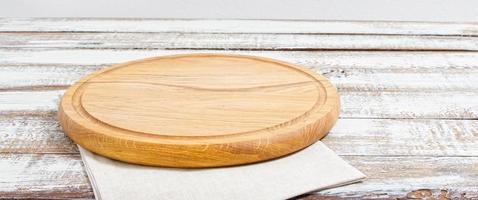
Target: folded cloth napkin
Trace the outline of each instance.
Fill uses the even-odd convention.
[[[310,192],[356,182],[366,177],[362,173],[347,163],[319,141],[303,150],[288,156],[269,161],[253,164],[231,167],[200,169],[181,169],[141,166],[113,160],[94,154],[80,147],[80,152],[95,195],[97,199],[110,200],[133,199],[195,199],[199,200],[208,199],[245,199],[249,200],[258,199],[285,199]]]

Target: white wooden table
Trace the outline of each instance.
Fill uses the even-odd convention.
[[[424,196],[432,197],[478,198],[478,24],[369,22],[233,20],[76,19],[0,19],[0,198],[95,198],[76,147],[61,131],[56,118],[58,100],[67,87],[84,75],[114,63],[158,55],[198,52],[224,52],[271,57],[302,65],[325,75],[339,88],[342,104],[341,118],[323,142],[367,175],[368,179],[362,183],[302,196],[306,199],[341,198],[409,198]]]

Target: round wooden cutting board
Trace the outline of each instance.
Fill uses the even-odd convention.
[[[83,147],[98,154],[114,159],[132,163],[158,166],[193,168],[237,165],[271,159],[300,150],[320,139],[328,132],[338,118],[339,100],[336,90],[326,78],[301,67],[275,60],[251,56],[208,54],[186,54],[145,59],[112,66],[85,77],[68,89],[62,99],[59,109],[59,119],[64,130],[71,139]]]

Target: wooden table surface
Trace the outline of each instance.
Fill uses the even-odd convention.
[[[270,57],[305,66],[328,77],[339,88],[342,104],[340,119],[330,133],[323,141],[338,154],[369,177],[364,182],[302,196],[306,199],[347,198],[408,198],[429,197],[478,198],[478,24],[387,22],[296,21],[246,20],[73,19],[12,19],[2,18],[0,25],[0,198],[27,198],[50,199],[75,198],[92,199],[94,196],[77,149],[61,130],[56,117],[58,101],[67,87],[84,75],[112,64],[151,56],[200,52],[226,52]]]

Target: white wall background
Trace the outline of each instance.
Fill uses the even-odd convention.
[[[478,1],[472,0],[287,0],[283,1],[277,0],[0,0],[0,17],[133,17],[162,18],[210,18],[275,19],[309,19],[332,20],[388,20],[411,21],[439,21],[478,22]]]

